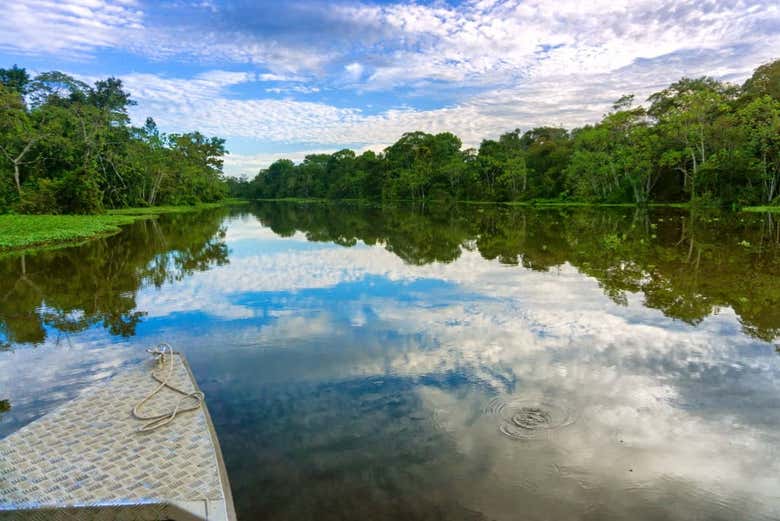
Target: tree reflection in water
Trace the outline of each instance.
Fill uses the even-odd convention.
[[[450,262],[458,258],[463,249],[476,250],[486,259],[539,271],[546,271],[568,263],[583,273],[597,279],[605,294],[618,304],[627,304],[627,293],[642,293],[646,307],[658,309],[668,316],[695,324],[726,306],[733,308],[740,318],[745,331],[755,337],[769,341],[780,334],[780,289],[776,278],[780,264],[780,223],[770,214],[760,216],[713,211],[633,208],[566,208],[540,209],[499,205],[462,205],[415,207],[369,207],[360,205],[263,203],[253,209],[260,221],[279,235],[288,236],[300,230],[312,241],[330,241],[347,247],[362,241],[369,245],[380,244],[410,264],[419,265],[435,262]]]
[[[52,329],[63,336],[85,330],[94,324],[102,324],[113,336],[132,336],[145,313],[136,307],[136,295],[142,287],[150,285],[158,287],[167,282],[180,280],[193,272],[228,263],[228,250],[224,241],[223,210],[193,214],[169,215],[159,219],[143,220],[126,227],[120,234],[91,241],[80,246],[8,256],[0,260],[0,330],[9,343],[43,343]]]
[[[351,204],[309,204],[264,202],[253,206],[251,212],[275,233],[284,237],[302,231],[310,241],[327,241],[350,248],[361,241],[369,245],[380,245],[412,265],[453,262],[465,250],[476,250],[486,259],[543,272],[568,264],[596,279],[612,301],[625,306],[629,293],[641,293],[646,307],[658,309],[668,316],[695,324],[727,305],[737,313],[747,334],[769,341],[780,334],[780,287],[775,280],[780,267],[780,223],[771,215],[748,215],[710,211],[630,208],[565,208],[543,209],[497,205],[370,206]],[[146,311],[137,309],[136,296],[140,288],[179,281],[193,273],[229,263],[223,223],[227,209],[139,221],[117,235],[73,247],[10,256],[0,259],[0,331],[5,337],[4,343],[42,343],[53,330],[63,337],[101,323],[113,336],[132,336]]]
[[[240,515],[248,519],[516,519],[518,511],[530,519],[689,519],[693,511],[702,519],[777,519],[775,446],[780,419],[776,408],[777,356],[764,340],[778,337],[780,227],[772,216],[649,208],[534,208],[485,205],[398,207],[264,202],[240,209],[168,217],[131,226],[119,235],[77,247],[0,259],[0,341],[9,349],[26,342],[47,345],[1,354],[0,388],[14,409],[0,416],[0,435],[11,432],[116,371],[161,337],[184,350],[205,393],[223,449]],[[85,334],[73,335],[73,349],[60,349],[53,340],[87,328]],[[284,237],[302,233],[310,240],[279,240],[256,220]],[[702,323],[725,306],[736,311]],[[136,335],[132,341],[112,342],[111,335]]]

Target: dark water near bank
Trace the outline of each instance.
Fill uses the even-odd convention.
[[[769,216],[663,210],[607,209],[540,210],[486,206],[381,209],[352,206],[266,203],[257,206],[169,216],[134,224],[118,235],[70,248],[0,258],[0,436],[4,436],[145,356],[144,348],[165,340],[186,353],[205,395],[221,441],[240,519],[320,520],[337,519],[597,520],[780,519],[780,351],[780,225]]]

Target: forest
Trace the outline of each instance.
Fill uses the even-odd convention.
[[[729,205],[776,205],[780,199],[780,60],[759,67],[743,85],[735,85],[708,78],[683,78],[639,104],[632,94],[620,98],[598,123],[575,129],[544,127],[506,132],[496,140],[485,139],[477,149],[465,148],[454,133],[408,132],[381,153],[341,150],[332,154],[311,154],[298,164],[286,159],[276,161],[250,181],[223,177],[222,166],[226,152],[224,139],[195,132],[164,134],[149,117],[142,127],[132,127],[127,109],[135,103],[118,78],[109,78],[90,85],[60,72],[45,72],[32,78],[24,68],[0,69],[0,212],[37,213],[98,213],[106,209],[219,201],[228,194],[243,198],[307,198],[391,200],[537,201],[544,200],[643,204],[688,202]]]
[[[150,117],[142,127],[131,126],[127,108],[135,104],[119,79],[111,78],[97,81],[91,85],[60,72],[45,72],[32,78],[26,70],[15,65],[8,69],[0,69],[0,212],[63,214],[93,214],[107,209],[164,205],[182,205],[222,200],[228,191],[222,171],[225,142],[222,138],[204,136],[198,132],[163,134]]]
[[[681,79],[639,104],[633,95],[620,97],[598,123],[575,129],[544,127],[507,132],[495,140],[484,139],[477,149],[463,148],[461,140],[452,133],[409,132],[379,154],[369,150],[359,155],[347,149],[330,154],[311,154],[298,164],[285,158],[260,171],[252,181],[228,179],[231,195],[247,198],[324,198],[328,199],[510,201],[557,200],[602,203],[683,203],[737,205],[777,205],[780,192],[780,60],[760,66],[743,85],[734,85],[706,77]]]

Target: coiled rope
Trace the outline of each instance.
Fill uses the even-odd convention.
[[[148,422],[138,428],[138,432],[151,432],[172,422],[179,413],[199,409],[206,395],[199,391],[188,392],[175,386],[170,382],[174,372],[174,357],[175,353],[170,345],[166,343],[161,343],[154,349],[146,350],[155,357],[157,365],[165,371],[166,360],[169,360],[166,374],[162,378],[152,370],[151,375],[158,383],[157,387],[136,404],[131,411],[136,419]],[[141,410],[146,403],[165,387],[175,392],[182,395],[171,410],[162,414],[152,415],[141,414]],[[188,406],[182,406],[186,400],[194,400],[194,403]]]

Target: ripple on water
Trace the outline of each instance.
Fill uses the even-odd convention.
[[[499,418],[498,430],[506,437],[518,440],[539,438],[573,423],[576,419],[570,408],[562,405],[545,401],[538,401],[527,399],[509,399],[498,397],[490,401],[484,412]]]

